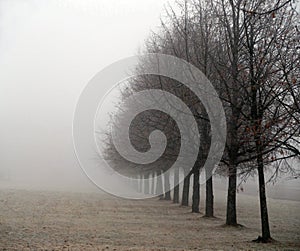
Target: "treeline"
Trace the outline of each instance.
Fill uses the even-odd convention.
[[[296,10],[294,1],[247,0],[186,0],[176,2],[176,6],[167,6],[158,31],[152,32],[145,44],[144,53],[157,53],[170,55],[183,59],[201,70],[213,85],[222,102],[226,117],[226,124],[227,132],[225,149],[218,167],[203,168],[211,146],[212,133],[209,115],[199,97],[183,84],[165,76],[140,74],[148,67],[153,67],[153,62],[142,61],[136,71],[137,75],[128,81],[121,91],[123,101],[135,93],[147,90],[162,90],[176,96],[185,103],[190,110],[197,124],[197,128],[190,127],[187,138],[192,148],[198,131],[201,140],[196,161],[191,170],[176,168],[173,173],[174,182],[173,196],[171,196],[170,179],[168,170],[174,163],[180,153],[180,148],[184,142],[176,119],[180,119],[180,108],[175,119],[165,112],[150,109],[134,117],[131,124],[129,133],[131,143],[137,151],[146,152],[152,147],[149,143],[149,135],[156,130],[163,131],[167,143],[163,155],[152,163],[136,164],[120,156],[109,132],[106,138],[106,159],[115,169],[126,175],[143,180],[143,193],[159,193],[161,198],[179,203],[179,186],[183,185],[181,200],[182,205],[189,206],[190,178],[193,177],[192,201],[192,212],[199,212],[200,193],[199,174],[206,176],[206,200],[205,217],[214,217],[213,170],[228,178],[226,225],[238,226],[236,201],[237,183],[238,177],[245,181],[249,175],[257,175],[259,183],[259,194],[262,229],[262,235],[257,241],[267,242],[272,240],[270,232],[266,197],[265,174],[266,170],[271,170],[273,180],[282,172],[299,177],[299,168],[290,165],[288,160],[292,158],[299,159],[300,153],[300,81],[300,48],[299,15]],[[118,112],[112,117],[111,124],[112,128],[119,130],[129,114],[134,110],[134,105],[119,106]],[[148,177],[158,177],[155,185],[149,186]],[[155,97],[149,97],[154,102],[163,102]],[[185,176],[183,183],[179,183],[181,175]],[[169,107],[176,109],[176,105],[170,102]]]

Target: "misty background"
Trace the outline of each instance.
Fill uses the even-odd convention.
[[[44,1],[36,0],[0,0],[0,112],[1,116],[0,133],[0,174],[5,181],[16,186],[70,188],[68,189],[94,188],[79,166],[73,150],[72,139],[72,118],[76,103],[82,90],[91,78],[104,67],[122,58],[136,54],[151,30],[160,24],[160,14],[166,1],[158,0],[131,0],[127,1],[107,0],[96,1],[92,0],[63,0]]]
[[[82,90],[93,76],[104,67],[120,59],[137,54],[151,30],[155,30],[160,23],[160,17],[168,1],[164,0],[81,0],[55,0],[51,1],[43,0],[0,0],[0,113],[1,117],[0,130],[0,183],[12,187],[78,190],[98,190],[85,175],[78,164],[73,148],[72,135],[72,119],[76,104]],[[295,199],[300,200],[300,193],[299,181],[284,179],[274,186],[269,193],[274,197]],[[256,179],[249,183],[250,194],[256,192]],[[223,180],[218,183],[216,187],[222,189],[228,184]]]

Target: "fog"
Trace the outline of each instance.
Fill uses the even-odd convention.
[[[72,119],[75,106],[81,91],[92,77],[105,66],[119,59],[136,54],[151,30],[159,25],[159,18],[166,2],[161,0],[129,0],[125,1],[109,0],[62,1],[58,0],[51,1],[25,0],[19,1],[1,0],[0,5],[0,112],[1,116],[0,133],[1,137],[0,146],[1,151],[0,166],[1,184],[6,184],[12,187],[18,187],[91,190],[96,189],[81,170],[73,150],[72,139]]]
[[[72,120],[75,107],[81,91],[92,77],[104,67],[124,57],[135,55],[149,34],[151,29],[155,30],[160,23],[160,16],[167,1],[157,0],[55,0],[51,1],[41,0],[0,0],[0,113],[1,117],[0,130],[0,184],[14,188],[38,188],[62,190],[94,191],[98,190],[89,180],[79,166],[73,149],[72,134]],[[299,198],[299,181],[290,181],[293,190],[298,192],[293,196]],[[226,189],[223,180],[220,187]],[[283,182],[275,188],[279,191]],[[255,193],[255,189],[252,185],[251,193]],[[252,184],[257,184],[253,179]]]

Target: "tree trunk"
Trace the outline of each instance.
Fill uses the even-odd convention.
[[[151,194],[155,194],[155,179],[156,173],[154,172],[152,172],[152,179],[151,190]]]
[[[267,205],[265,187],[264,168],[263,159],[261,155],[259,155],[257,159],[258,164],[258,168],[259,188],[260,208],[261,216],[262,236],[262,242],[267,242],[271,240],[271,236],[270,232],[268,214]]]
[[[193,188],[192,205],[192,212],[195,213],[199,213],[200,195],[200,186],[199,182],[200,172],[198,168],[193,172]]]
[[[213,180],[212,175],[210,170],[206,170],[206,196],[205,213],[205,217],[213,217],[214,215],[214,203],[213,186]]]
[[[236,193],[237,173],[237,169],[236,165],[230,165],[229,168],[229,182],[228,186],[227,203],[227,210],[226,221],[226,225],[237,225],[236,206]]]
[[[142,193],[142,176],[140,173],[138,176],[138,189],[137,187],[138,192]]]
[[[144,176],[144,194],[149,194],[150,193],[149,186],[149,173],[146,173]]]
[[[169,173],[167,172],[164,173],[164,177],[165,193],[165,197],[164,195],[165,200],[171,200],[170,186]]]
[[[182,194],[182,201],[181,205],[184,206],[189,206],[189,196],[190,182],[190,178],[191,174],[189,173],[184,179],[183,189]]]
[[[159,171],[155,174],[157,175],[156,183],[157,181],[156,188],[156,195],[158,195],[161,200],[164,196],[163,191],[162,173],[163,172]]]
[[[175,168],[174,173],[174,186],[175,184],[174,188],[173,203],[179,203],[179,168]],[[176,184],[178,185],[175,185]]]

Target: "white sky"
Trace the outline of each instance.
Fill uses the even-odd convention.
[[[80,169],[73,152],[71,130],[73,111],[81,91],[90,79],[100,70],[107,65],[119,59],[136,54],[151,29],[155,29],[159,24],[159,17],[163,10],[163,5],[168,1],[158,0],[0,0],[0,114],[1,118],[0,129],[0,173],[8,173],[12,179],[17,178],[30,185],[43,185],[48,182],[60,186],[69,186],[83,182],[87,183],[87,179]]]

